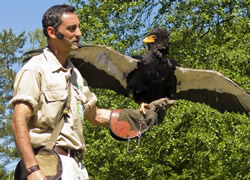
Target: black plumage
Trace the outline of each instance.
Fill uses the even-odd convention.
[[[164,28],[156,28],[144,39],[144,43],[148,43],[148,50],[145,54],[142,60],[138,62],[138,67],[128,75],[127,81],[128,87],[128,91],[132,93],[134,98],[138,102],[147,102],[147,103],[160,98],[165,97],[173,98],[176,92],[176,85],[177,81],[174,75],[175,68],[178,64],[177,62],[169,58],[169,46],[168,42],[170,38],[170,33]]]

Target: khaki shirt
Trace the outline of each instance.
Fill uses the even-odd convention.
[[[74,66],[68,58],[65,68],[61,65],[52,52],[46,47],[41,54],[33,57],[23,66],[16,76],[14,84],[14,95],[11,101],[12,106],[19,101],[24,101],[30,104],[33,109],[32,116],[28,123],[29,133],[31,139],[31,143],[34,148],[42,146],[45,146],[58,119],[62,112],[64,105],[68,96],[67,81],[70,77],[71,83],[71,101],[69,117],[67,119],[58,138],[56,145],[66,147],[72,149],[81,149],[86,152],[86,148],[82,132],[82,125],[84,114],[96,104],[97,99],[95,94],[91,93],[86,82],[82,77],[79,71]]]

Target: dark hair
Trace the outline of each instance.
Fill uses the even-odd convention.
[[[49,38],[47,31],[47,28],[50,26],[54,28],[57,33],[58,27],[61,23],[61,18],[63,14],[68,12],[73,13],[75,12],[75,8],[74,6],[66,5],[55,5],[48,9],[44,14],[42,19],[42,23],[44,35],[48,38]]]

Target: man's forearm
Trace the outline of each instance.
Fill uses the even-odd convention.
[[[14,111],[12,125],[13,134],[15,139],[16,145],[20,154],[20,155],[23,160],[26,167],[26,169],[37,164],[37,162],[34,156],[34,154],[32,148],[28,131],[27,122],[27,121],[30,117],[31,113],[31,109],[30,111],[29,107],[25,107],[25,104],[16,104],[14,108]]]
[[[95,106],[96,107],[94,107],[90,110],[89,110],[87,114],[85,114],[86,119],[92,124],[94,125],[109,126],[110,117],[111,113],[111,110],[105,109],[100,109]]]

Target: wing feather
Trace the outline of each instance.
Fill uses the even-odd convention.
[[[233,111],[243,112],[247,113],[250,112],[250,95],[248,94],[240,87],[230,79],[226,77],[222,74],[218,72],[210,70],[189,69],[189,68],[176,67],[175,74],[177,81],[177,91],[176,98],[181,100],[181,98],[197,102],[202,102],[207,104],[214,108],[216,108],[223,112],[226,110],[230,112]]]
[[[126,76],[132,71],[137,68],[137,62],[139,61],[131,57],[123,55],[115,51],[108,47],[100,45],[84,45],[83,47],[78,50],[74,51],[71,52],[70,57],[72,59],[79,59],[85,62],[87,62],[91,64],[97,68],[97,69],[105,71],[106,73],[114,78],[119,81],[121,85],[125,88],[127,87]]]

